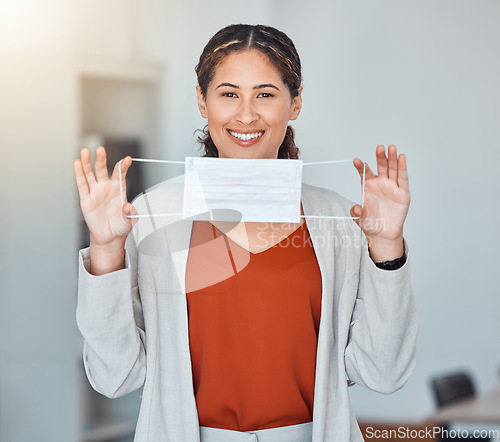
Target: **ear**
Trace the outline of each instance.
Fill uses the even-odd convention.
[[[302,98],[301,94],[303,89],[301,86],[298,90],[298,94],[297,96],[293,98],[290,113],[289,120],[296,120],[300,113],[302,105]]]
[[[206,119],[207,117],[207,107],[205,98],[201,90],[201,86],[197,85],[196,90],[198,106],[201,116]]]

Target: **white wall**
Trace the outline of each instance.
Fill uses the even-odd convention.
[[[1,174],[6,183],[2,184],[3,202],[1,209],[3,219],[0,312],[0,440],[11,442],[34,440],[74,440],[75,426],[75,387],[73,371],[75,356],[73,344],[75,283],[74,260],[75,230],[73,222],[74,211],[71,164],[73,153],[75,122],[71,117],[74,107],[74,86],[71,80],[67,51],[72,23],[69,4],[51,1],[42,5],[35,1],[2,2],[0,8],[0,117]]]
[[[45,441],[76,441],[78,427],[77,364],[81,362],[81,351],[76,346],[75,320],[78,204],[72,168],[79,142],[79,116],[78,85],[74,69],[74,59],[81,51],[108,57],[139,57],[140,28],[135,22],[135,1],[4,0],[0,5],[0,131],[2,192],[1,215],[0,372],[0,440],[8,442]]]
[[[0,141],[2,148],[1,160],[3,179],[7,178],[7,185],[2,187],[5,200],[1,210],[7,229],[2,231],[2,291],[0,299],[0,331],[1,341],[0,364],[0,439],[12,442],[31,440],[57,440],[60,435],[71,442],[74,434],[74,402],[75,398],[73,370],[76,354],[74,347],[74,315],[75,285],[74,258],[75,240],[73,182],[71,167],[73,154],[75,121],[60,110],[71,110],[74,92],[68,62],[56,56],[44,55],[42,64],[36,59],[2,59],[2,105],[0,116],[4,124]]]

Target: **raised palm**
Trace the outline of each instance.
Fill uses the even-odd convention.
[[[111,179],[108,175],[106,153],[104,147],[98,147],[96,153],[95,174],[92,167],[89,149],[84,148],[81,152],[81,158],[74,161],[74,169],[77,186],[80,198],[80,204],[83,215],[90,232],[91,242],[97,245],[104,246],[117,241],[124,241],[132,229],[133,223],[131,219],[125,217],[124,214],[130,214],[131,205],[127,202],[122,209],[120,194],[120,184],[118,168],[118,163],[114,168]],[[127,157],[121,162],[124,201],[126,201],[125,179],[127,171],[132,162],[131,157]]]
[[[388,147],[388,155],[386,155],[384,146],[378,146],[376,150],[378,176],[374,174],[366,164],[364,208],[357,204],[351,210],[351,216],[360,217],[356,221],[369,240],[395,241],[402,240],[403,232],[403,226],[408,210],[411,198],[410,194],[405,156],[401,154],[398,158],[396,146],[392,145]],[[354,164],[362,179],[364,163],[356,157]]]

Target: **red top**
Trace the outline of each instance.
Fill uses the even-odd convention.
[[[305,222],[276,246],[254,255],[238,245],[208,222],[194,221],[186,273],[186,286],[189,322],[189,338],[193,375],[193,381],[200,425],[240,431],[247,431],[299,424],[312,421],[317,342],[321,309],[321,274]]]

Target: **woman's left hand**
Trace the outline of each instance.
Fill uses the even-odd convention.
[[[404,254],[403,240],[403,226],[411,200],[409,187],[406,160],[403,154],[398,155],[395,145],[389,145],[387,157],[384,145],[379,145],[376,150],[378,176],[374,174],[366,164],[365,179],[364,208],[357,204],[351,208],[351,216],[360,218],[355,220],[365,234],[368,240],[370,255],[374,262],[395,260]],[[364,163],[357,157],[353,162],[362,179]]]

